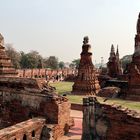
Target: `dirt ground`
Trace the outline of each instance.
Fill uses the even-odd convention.
[[[58,140],[81,140],[82,130],[82,118],[83,116],[82,111],[71,110],[71,116],[74,118],[75,126],[70,129],[69,133],[65,136],[62,137]]]

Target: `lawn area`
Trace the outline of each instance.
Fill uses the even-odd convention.
[[[73,83],[74,84],[73,82],[54,82],[56,83],[51,83],[50,85],[55,87],[57,92],[61,95],[65,93],[67,94],[67,98],[73,103],[80,103],[81,105],[82,101],[82,98],[85,96],[71,95],[72,87]]]
[[[50,83],[50,85],[55,87],[57,92],[62,95],[62,94],[66,93],[70,93],[72,90],[72,85],[75,83],[71,82],[56,82],[54,83]]]
[[[72,88],[73,82],[57,82],[55,83],[51,83],[51,87],[52,86],[56,87],[56,91],[60,94],[61,94],[61,95],[65,93],[67,94],[67,98],[69,99],[71,103],[80,103],[81,105],[82,101],[82,98],[86,96],[71,95]],[[110,99],[106,101],[105,104],[116,104],[126,107],[130,109],[139,111],[140,113],[140,102],[131,101],[119,99]],[[97,96],[98,101],[102,103],[105,103],[102,101],[106,98],[98,97]]]

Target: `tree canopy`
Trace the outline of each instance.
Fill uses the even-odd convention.
[[[131,63],[132,59],[132,55],[125,55],[125,56],[121,58],[122,68],[125,69],[127,64]]]
[[[80,60],[78,57],[78,59],[74,59],[70,65],[75,67],[76,68],[80,67],[79,66]]]
[[[19,67],[20,69],[20,64],[21,56],[19,52],[18,52],[14,49],[12,44],[5,44],[6,50],[7,55],[9,56],[12,62],[14,67],[18,69]]]
[[[43,58],[39,53],[39,52],[33,50],[28,53],[22,52],[24,51],[18,52],[13,48],[12,44],[7,44],[5,45],[6,49],[6,52],[9,57],[10,57],[15,68],[19,69],[19,68],[23,69],[30,68],[44,68],[42,67],[46,68],[57,69],[58,67],[62,67],[63,69],[63,65],[62,61],[60,62],[58,62],[58,58],[54,56],[50,56],[47,58]]]
[[[59,68],[63,69],[65,67],[65,63],[62,61],[60,61],[59,64]]]

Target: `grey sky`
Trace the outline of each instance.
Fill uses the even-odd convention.
[[[0,27],[0,31],[5,38],[5,43],[13,43],[14,47],[19,51],[24,50],[22,51],[28,52],[31,50],[37,50],[41,54],[46,57],[52,55],[58,56],[59,60],[67,61],[71,61],[76,58],[80,57],[81,48],[83,39],[83,36],[88,35],[91,46],[92,44],[93,59],[95,63],[95,59],[99,63],[102,56],[106,62],[108,60],[111,44],[114,44],[115,47],[119,45],[120,56],[122,57],[123,55],[132,54],[134,49],[134,38],[136,31],[136,23],[138,15],[140,11],[140,0],[0,0],[0,20],[1,18]]]

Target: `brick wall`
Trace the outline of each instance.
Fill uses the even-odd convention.
[[[73,69],[66,68],[64,69],[53,70],[47,69],[18,69],[17,72],[18,70],[18,75],[19,77],[30,78],[44,78],[48,77],[50,78],[58,76],[56,75],[61,75],[65,77],[67,77],[69,75],[73,75],[77,72]]]
[[[41,85],[40,84],[40,80],[35,79],[19,78],[1,78],[0,81],[0,128],[4,128],[29,119],[35,117],[40,117],[40,116],[46,119],[46,124],[50,124],[54,125],[55,123],[55,126],[53,130],[55,136],[59,137],[61,136],[67,131],[66,126],[70,126],[70,122],[71,118],[70,117],[70,107],[71,105],[67,98],[60,96],[55,93],[50,93],[43,89]]]
[[[28,120],[24,122],[19,123],[13,126],[0,130],[0,140],[40,140],[42,129],[45,124],[45,119],[39,118],[35,118]]]
[[[140,114],[137,113],[137,112],[129,110],[120,106],[113,106],[102,104],[99,103],[96,99],[97,98],[90,97],[88,98],[84,98],[83,103],[83,129],[82,140],[93,140],[91,139],[99,140],[97,139],[106,140],[139,140],[140,138]]]

